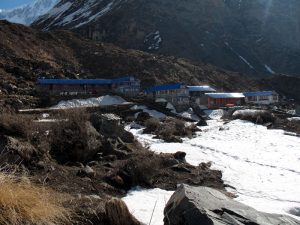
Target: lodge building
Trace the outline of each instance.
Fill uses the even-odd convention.
[[[37,86],[37,93],[43,95],[97,95],[105,93],[120,93],[126,95],[130,95],[130,96],[138,94],[140,90],[140,80],[139,80],[132,76],[123,77],[114,79],[38,79]]]

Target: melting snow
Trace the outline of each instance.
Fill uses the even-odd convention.
[[[153,117],[161,119],[166,118],[166,115],[162,113],[155,110],[149,109],[148,110],[147,106],[141,105],[143,106],[138,106],[136,105],[130,108],[133,110],[137,110],[140,109],[144,111],[142,112],[146,112],[152,117]],[[137,117],[139,113],[137,113],[136,112],[135,117]]]
[[[199,132],[196,138],[190,139],[185,138],[183,143],[165,143],[161,140],[153,139],[153,136],[148,134],[142,134],[142,129],[130,130],[142,143],[150,145],[150,149],[156,152],[173,153],[177,151],[185,151],[187,154],[186,159],[190,164],[197,165],[201,162],[211,161],[214,169],[218,169],[222,171],[224,181],[237,189],[235,190],[229,189],[239,195],[237,200],[264,212],[286,214],[291,207],[300,207],[300,153],[299,149],[300,145],[300,138],[291,136],[286,136],[282,130],[269,130],[263,126],[240,120],[232,121],[226,124],[220,120],[213,120],[208,122],[210,126],[202,128],[203,132]],[[206,111],[212,117],[218,118],[222,115],[222,111]],[[139,217],[144,209],[133,208],[129,207],[134,210],[133,214]],[[156,224],[163,224],[162,221]]]
[[[267,71],[272,74],[276,74],[275,73],[269,66],[265,64],[266,65],[264,65]]]
[[[95,19],[100,17],[104,15],[110,11],[111,10],[114,3],[115,2],[111,2],[109,3],[100,11],[92,16],[91,16],[85,21],[76,25],[74,28],[77,28],[81,26],[94,20]]]
[[[234,53],[245,63],[252,69],[254,69],[254,67],[250,64],[252,63],[250,63],[242,56],[231,47],[228,42],[225,42],[225,45],[227,45],[233,53]]]
[[[148,34],[145,38],[144,42],[147,46],[148,44],[148,50],[157,50],[159,49],[162,42],[162,37],[161,39],[160,32],[158,31],[154,32],[153,34],[153,32]]]
[[[129,103],[122,98],[118,96],[113,96],[107,95],[105,96],[101,96],[97,98],[81,99],[76,99],[64,101],[59,102],[58,105],[51,107],[52,108],[56,108],[61,109],[68,108],[85,107],[102,106],[117,105]]]
[[[150,220],[152,225],[163,225],[163,217],[164,219],[163,211],[166,204],[173,193],[172,191],[167,191],[159,189],[144,190],[140,188],[136,188],[136,189],[129,192],[127,196],[123,199],[129,208],[132,214],[140,221],[146,224],[150,224]],[[152,220],[150,219],[153,211],[153,215]]]

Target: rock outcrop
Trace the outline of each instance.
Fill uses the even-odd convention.
[[[204,187],[194,187],[186,185],[180,185],[177,190],[172,196],[165,207],[164,213],[165,217],[164,219],[165,225],[183,225],[181,224],[190,225],[244,225],[273,225],[277,224],[284,225],[299,225],[300,222],[290,217],[281,215],[263,213],[236,201],[226,196],[226,195],[215,189]]]

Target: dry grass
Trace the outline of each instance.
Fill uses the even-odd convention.
[[[25,116],[17,114],[13,114],[3,113],[4,114],[0,114],[0,130],[6,134],[6,135],[19,136],[17,137],[29,138],[33,132],[33,125],[31,121],[31,118],[26,118]]]
[[[65,197],[49,189],[32,184],[28,179],[19,179],[13,176],[10,176],[0,173],[0,225],[54,225],[71,224],[71,211],[64,207],[63,204]]]

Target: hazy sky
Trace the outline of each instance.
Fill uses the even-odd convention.
[[[34,0],[0,0],[0,9],[11,9],[25,4],[28,3],[32,2]]]

